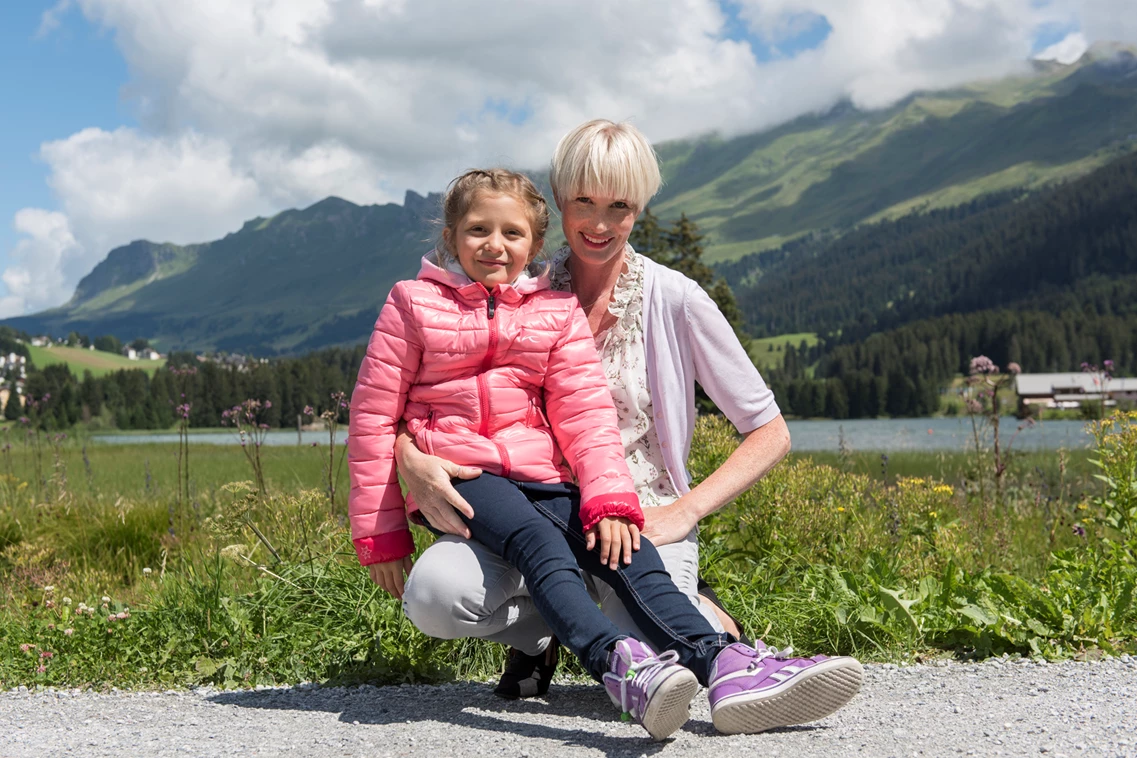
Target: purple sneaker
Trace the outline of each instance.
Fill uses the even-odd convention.
[[[833,713],[851,700],[861,686],[863,670],[859,662],[851,657],[828,657],[820,655],[809,658],[790,658],[791,648],[781,652],[758,641],[756,649],[737,643],[728,646],[715,658],[710,675],[709,696],[713,724],[724,734],[757,733],[773,728],[815,721]]]
[[[678,655],[673,650],[658,656],[646,645],[632,638],[624,638],[616,643],[608,661],[609,671],[603,675],[603,682],[611,699],[622,711],[622,718],[640,723],[655,740],[663,740],[680,728],[689,719],[689,704],[700,687],[694,673],[676,662]]]

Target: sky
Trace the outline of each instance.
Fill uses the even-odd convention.
[[[1073,62],[1095,41],[1137,42],[1137,17],[1130,0],[506,0],[101,0],[21,0],[0,6],[0,317],[34,312],[66,302],[78,281],[114,247],[136,239],[190,243],[220,238],[250,218],[308,205],[333,194],[358,203],[402,202],[406,190],[439,191],[452,176],[472,166],[544,167],[560,135],[591,117],[631,120],[655,142],[716,132],[727,136],[760,130],[847,99],[865,109],[886,107],[910,93],[1023,71],[1031,56]]]

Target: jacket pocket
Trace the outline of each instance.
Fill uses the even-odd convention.
[[[423,432],[423,441],[426,453],[430,455],[435,455],[433,441],[433,433],[435,425],[435,412],[432,410],[429,414],[426,421]]]

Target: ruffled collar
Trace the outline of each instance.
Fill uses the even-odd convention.
[[[643,257],[627,244],[624,253],[624,268],[616,281],[612,297],[606,310],[617,319],[615,326],[603,334],[626,333],[639,323],[642,310],[642,297],[636,297],[642,292],[644,272]],[[571,273],[568,263],[572,251],[567,245],[555,251],[551,258],[550,285],[552,289],[562,291],[571,291]]]

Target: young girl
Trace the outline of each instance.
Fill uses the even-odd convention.
[[[542,246],[549,216],[545,201],[525,176],[502,170],[468,172],[453,182],[444,201],[444,229],[438,251],[424,260],[417,281],[396,283],[379,317],[352,397],[349,448],[351,526],[356,552],[376,583],[400,597],[413,548],[403,501],[392,460],[395,437],[401,419],[423,450],[484,471],[480,477],[455,484],[476,513],[465,519],[474,538],[522,571],[535,606],[560,640],[606,688],[614,703],[660,740],[687,721],[690,703],[701,682],[709,686],[714,724],[724,732],[747,732],[819,718],[835,709],[830,696],[792,699],[793,714],[786,714],[777,684],[794,676],[798,692],[816,682],[818,693],[832,693],[832,677],[861,679],[843,659],[782,659],[772,648],[748,648],[715,631],[671,579],[651,542],[638,536],[644,522],[624,456],[613,405],[584,313],[574,296],[549,290],[548,276],[529,266]],[[625,636],[600,612],[584,585],[581,569],[611,585],[658,654],[641,642]]]

